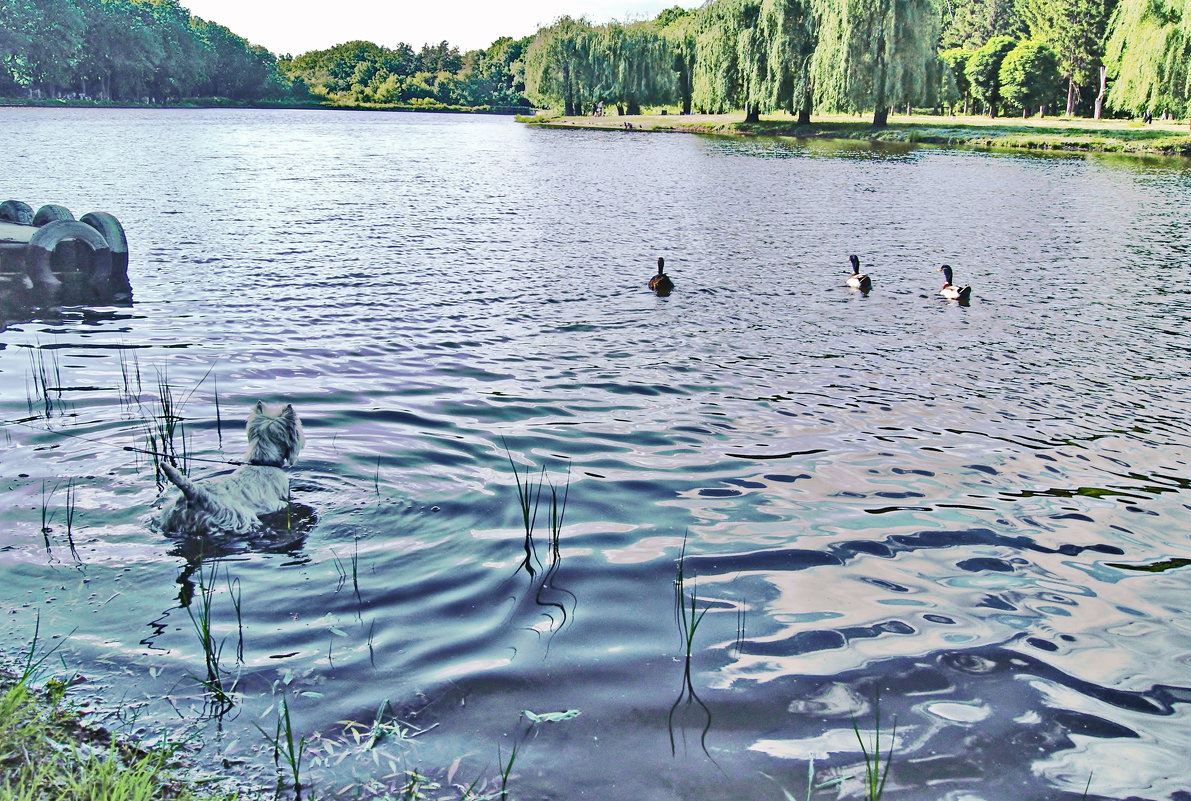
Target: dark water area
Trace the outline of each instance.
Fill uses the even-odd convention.
[[[499,791],[501,766],[517,748],[508,788],[513,799],[802,799],[812,758],[822,798],[860,798],[863,761],[853,722],[871,746],[879,713],[883,751],[896,718],[896,751],[885,798],[969,800],[1191,798],[1191,384],[1189,372],[1191,170],[1182,162],[1040,157],[775,140],[534,130],[500,118],[378,113],[1,109],[0,196],[116,214],[129,234],[134,305],[39,312],[0,331],[0,488],[0,648],[15,657],[36,629],[85,680],[76,688],[115,729],[132,733],[195,732],[213,769],[270,780],[273,752],[256,726],[272,732],[282,699],[309,746],[301,770],[320,799],[402,785],[407,768],[448,783]],[[198,539],[164,535],[149,524],[159,489],[144,447],[163,381],[181,407],[195,474],[223,473],[244,448],[243,419],[257,399],[294,404],[308,441],[291,475],[295,511],[264,535]],[[193,613],[206,587],[233,707],[215,720]],[[527,542],[512,464],[545,490],[533,537]],[[938,298],[942,262],[974,288],[970,306]],[[644,288],[661,254],[678,288],[664,299]],[[853,251],[874,280],[867,296],[843,286]],[[546,521],[550,485],[567,501],[556,537]],[[524,713],[580,712],[564,720],[532,722]]]

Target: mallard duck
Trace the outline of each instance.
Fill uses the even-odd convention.
[[[938,270],[944,273],[945,282],[939,293],[942,297],[953,300],[967,301],[971,295],[971,286],[966,286],[960,287],[953,284],[953,275],[952,268],[948,265],[944,264]]]
[[[872,284],[870,276],[860,273],[859,268],[859,257],[853,254],[848,257],[852,267],[852,273],[848,278],[846,283],[848,287],[861,290],[867,292],[871,290]]]
[[[648,286],[659,295],[667,295],[674,289],[674,284],[670,277],[664,273],[664,257],[659,257],[657,261],[658,272],[650,280]]]

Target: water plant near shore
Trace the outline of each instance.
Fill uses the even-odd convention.
[[[880,695],[879,689],[874,692],[874,730],[871,743],[867,744],[859,729],[856,719],[852,718],[852,727],[861,749],[864,765],[863,791],[866,801],[880,801],[884,792],[896,745],[897,721],[895,716],[893,723],[893,729],[890,735],[890,744],[882,767]]]
[[[221,664],[224,641],[215,639],[213,619],[213,601],[219,569],[219,564],[215,563],[209,575],[201,563],[197,572],[197,591],[185,606],[203,653],[206,678],[194,678],[209,693],[212,717],[219,718],[227,714],[235,705],[234,693],[236,682],[235,678],[228,682],[228,674]],[[232,595],[238,621],[240,614],[240,600],[229,579],[229,591]],[[237,653],[242,654],[242,641]]]

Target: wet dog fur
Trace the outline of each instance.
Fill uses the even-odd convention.
[[[284,466],[293,464],[304,444],[302,425],[292,406],[288,404],[278,410],[258,401],[247,420],[246,431],[249,444],[243,463],[232,474],[194,481],[166,462],[161,465],[163,472],[178,489],[166,502],[156,521],[163,531],[193,534],[224,533],[249,533],[262,527],[260,516],[283,510],[290,503],[289,482]]]

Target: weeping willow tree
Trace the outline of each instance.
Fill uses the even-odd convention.
[[[597,35],[595,29],[586,21],[564,16],[548,27],[540,30],[527,49],[525,59],[525,81],[527,98],[539,105],[562,109],[567,116],[583,113],[584,109],[594,102],[600,76],[598,67],[593,57]]]
[[[698,17],[696,13],[676,6],[661,12],[655,20],[661,35],[667,40],[672,58],[671,67],[674,73],[676,94],[681,105],[683,114],[690,114],[692,109],[693,78],[696,67],[696,55],[698,24]]]
[[[598,99],[614,103],[621,109],[631,115],[639,114],[641,105],[668,103],[675,99],[676,93],[675,73],[672,68],[674,59],[668,42],[651,22],[626,26],[614,22],[599,29],[595,59],[602,73],[602,79],[597,89]]]
[[[551,26],[540,30],[526,51],[525,64],[526,95],[537,104],[562,109],[567,116],[585,113],[600,101],[616,103],[621,113],[638,114],[642,104],[669,103],[675,98],[675,77],[672,68],[673,57],[668,43],[650,22],[627,26],[616,23],[595,27],[586,21],[563,16]]]
[[[816,107],[838,111],[859,111],[874,109],[873,126],[886,126],[890,105],[921,101],[928,93],[928,84],[934,64],[940,17],[937,0],[812,0],[819,26],[818,44],[811,65]]]
[[[817,43],[818,24],[809,0],[763,0],[760,11],[759,27],[762,40],[767,43],[765,87],[767,109],[779,108],[797,114],[799,124],[809,124],[813,102],[813,83],[811,75],[811,63]]]
[[[1188,110],[1191,91],[1191,0],[1121,0],[1110,21],[1105,61],[1114,80],[1107,99],[1112,107],[1138,114],[1148,111],[1167,111],[1180,116]]]
[[[720,113],[743,108],[746,113],[745,122],[758,122],[761,109],[770,107],[770,94],[766,90],[768,71],[768,50],[759,25],[761,0],[719,0],[701,9],[700,28],[696,41],[696,68],[693,78],[693,103],[701,112]]]

